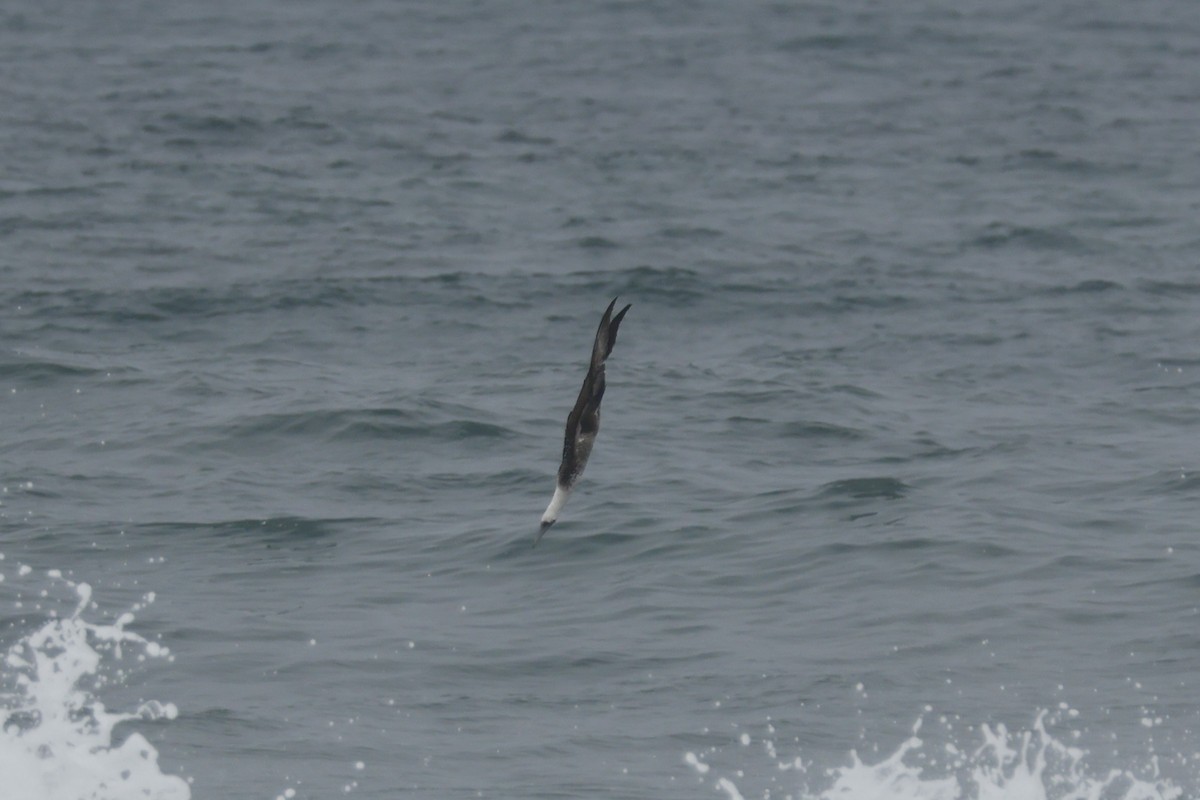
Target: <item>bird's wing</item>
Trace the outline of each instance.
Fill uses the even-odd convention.
[[[620,324],[631,305],[627,305],[613,318],[612,312],[616,302],[615,297],[606,310],[598,327],[594,343],[589,369],[589,373],[602,368],[605,361],[612,351]]]
[[[631,305],[627,305],[613,318],[612,313],[616,301],[615,297],[606,310],[599,325],[594,342],[589,368],[574,406],[567,419],[564,434],[563,455],[559,471],[559,482],[570,485],[572,477],[577,477],[585,465],[600,423],[600,406],[606,386],[604,363],[613,348],[620,323]]]

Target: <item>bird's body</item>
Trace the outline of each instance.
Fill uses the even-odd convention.
[[[614,346],[619,325],[631,305],[627,305],[613,317],[615,298],[604,313],[595,337],[589,368],[574,406],[567,419],[565,431],[562,458],[558,471],[554,495],[541,519],[539,531],[534,541],[534,546],[556,520],[572,489],[582,473],[592,450],[600,421],[600,406],[605,390],[605,362]]]

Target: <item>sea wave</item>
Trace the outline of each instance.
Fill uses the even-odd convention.
[[[751,767],[717,768],[714,762],[725,757],[723,748],[684,752],[683,761],[704,783],[731,800],[741,800],[748,796],[801,798],[808,800],[1086,800],[1172,800],[1184,796],[1184,790],[1160,772],[1162,757],[1151,750],[1143,760],[1133,756],[1126,764],[1103,764],[1085,748],[1073,743],[1079,737],[1078,712],[1061,703],[1057,709],[1038,711],[1029,727],[1011,731],[1004,723],[969,725],[960,733],[942,717],[941,725],[928,736],[922,734],[926,717],[917,718],[908,737],[884,757],[862,756],[857,749],[846,754],[844,764],[825,767],[800,755],[782,755],[785,746],[774,741],[775,727],[769,723],[757,742],[769,766],[764,769]],[[755,737],[743,731],[736,741],[746,749],[755,744]],[[756,795],[742,794],[753,783]]]
[[[76,604],[72,612],[60,617],[44,599],[36,606],[47,610],[48,618],[36,629],[18,636],[6,649],[0,672],[0,768],[6,800],[124,800],[139,797],[161,800],[187,800],[192,795],[187,780],[161,771],[157,751],[141,732],[128,732],[129,722],[172,721],[179,712],[173,704],[149,699],[130,711],[110,711],[100,699],[103,687],[122,682],[129,674],[129,662],[172,661],[169,649],[130,630],[136,613],[155,599],[151,593],[111,623],[91,621],[96,611],[90,584],[68,580],[52,569],[46,576],[50,585],[34,592],[39,598],[66,589],[75,595]],[[25,566],[17,566],[17,580],[28,580],[32,570]]]

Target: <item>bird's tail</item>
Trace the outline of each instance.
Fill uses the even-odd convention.
[[[619,326],[631,304],[627,304],[623,309],[614,316],[612,314],[617,298],[614,298],[606,310],[598,327],[592,355],[592,369],[596,370],[600,367],[611,353],[615,343]]]

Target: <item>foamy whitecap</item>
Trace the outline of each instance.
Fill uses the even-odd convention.
[[[945,742],[934,748],[920,737],[921,721],[914,725],[912,735],[887,756],[876,762],[865,762],[856,751],[849,752],[849,765],[820,770],[798,758],[789,762],[779,761],[774,743],[764,740],[764,749],[776,773],[768,781],[775,787],[761,790],[763,800],[791,798],[798,800],[1175,800],[1185,794],[1181,788],[1158,775],[1156,758],[1141,770],[1116,768],[1094,771],[1089,764],[1087,750],[1065,744],[1047,730],[1047,719],[1059,720],[1059,716],[1039,712],[1029,730],[1009,732],[1004,725],[979,725],[975,742]],[[744,797],[735,782],[689,752],[684,761],[703,777],[712,772],[712,788],[733,800]],[[739,780],[748,770],[736,770]]]
[[[123,613],[113,625],[89,622],[83,617],[91,602],[91,586],[64,580],[57,572],[50,577],[75,591],[79,601],[70,616],[51,619],[7,648],[0,669],[0,770],[5,800],[126,800],[137,797],[158,800],[187,800],[190,796],[189,784],[180,777],[164,774],[157,763],[158,753],[141,733],[131,732],[118,743],[113,739],[116,726],[131,720],[175,719],[175,705],[150,700],[131,712],[109,711],[94,693],[115,675],[123,675],[119,665],[128,649],[137,658],[170,658],[168,649],[126,629],[134,620],[133,613]],[[153,600],[148,596],[136,609]]]

